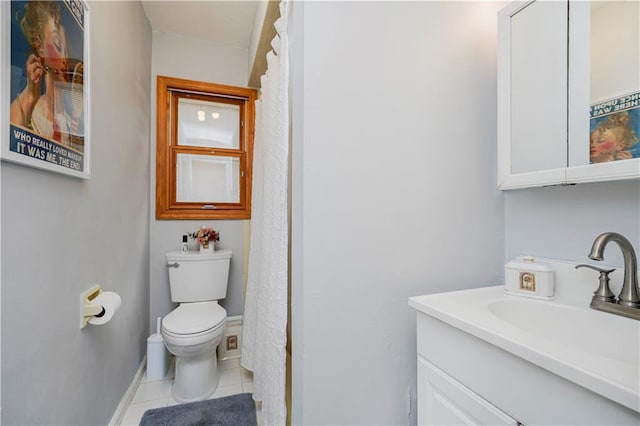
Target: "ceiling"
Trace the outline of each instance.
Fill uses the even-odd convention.
[[[154,1],[143,0],[142,5],[153,30],[195,38],[248,49],[251,41],[258,1],[237,0],[221,1],[217,0],[201,1],[170,1],[166,0]]]

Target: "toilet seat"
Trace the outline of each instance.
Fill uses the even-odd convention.
[[[196,336],[203,334],[208,334],[225,325],[227,314],[225,310],[215,301],[201,302],[185,303],[180,305],[175,309],[163,318],[162,323],[163,332],[178,337]]]

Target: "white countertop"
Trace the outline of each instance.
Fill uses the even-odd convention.
[[[438,319],[607,398],[640,413],[640,321],[589,309],[588,304],[584,305],[568,299],[547,301],[504,294],[504,285],[413,297],[409,299],[409,305],[418,311]],[[566,279],[566,275],[571,273],[572,264],[565,264],[558,276]],[[590,297],[590,292],[588,288],[583,290]]]

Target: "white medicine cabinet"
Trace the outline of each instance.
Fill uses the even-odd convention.
[[[525,2],[512,2],[498,13],[498,188],[502,190],[577,183],[640,178],[640,1],[554,1],[534,0]]]

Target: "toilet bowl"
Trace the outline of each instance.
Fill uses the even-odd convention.
[[[193,254],[177,252],[167,253],[172,301],[180,305],[163,318],[161,331],[167,348],[176,358],[174,382],[172,388],[172,393],[175,400],[181,403],[203,400],[213,394],[218,384],[216,347],[220,343],[226,324],[227,314],[224,308],[217,303],[226,296],[228,273],[231,252],[226,249],[212,254]]]
[[[176,356],[175,375],[172,391],[174,399],[178,402],[191,402],[208,398],[215,391],[218,382],[216,348],[219,343],[226,324],[226,311],[215,302],[195,302],[182,304],[163,319],[162,324],[162,333],[167,349]]]

